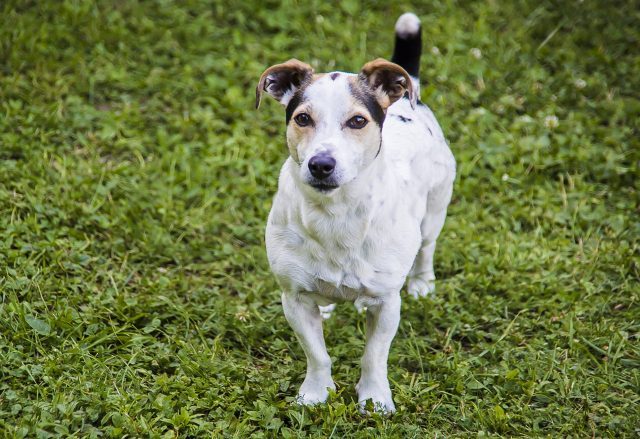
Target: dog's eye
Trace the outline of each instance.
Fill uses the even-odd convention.
[[[306,113],[300,113],[294,117],[295,122],[300,126],[303,127],[308,126],[312,121],[311,117]]]
[[[367,125],[368,121],[363,116],[357,115],[347,121],[347,125],[349,128],[356,129],[360,129]]]

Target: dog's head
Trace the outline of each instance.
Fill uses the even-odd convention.
[[[263,73],[256,89],[256,109],[259,105],[262,93],[266,92],[286,107],[287,141],[291,157],[298,163],[301,181],[322,192],[329,192],[356,179],[360,172],[371,164],[379,153],[382,140],[381,132],[387,108],[407,93],[413,106],[416,98],[410,77],[404,69],[396,64],[380,59],[365,64],[359,74],[336,72],[324,74],[314,74],[312,67],[293,58],[285,63],[272,66]]]

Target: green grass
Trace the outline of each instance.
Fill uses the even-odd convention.
[[[640,430],[640,195],[639,188],[640,140],[640,13],[634,1],[394,2],[252,2],[142,1],[7,1],[0,6],[0,432],[6,437],[106,437],[296,436],[369,437],[515,436],[636,437]],[[425,39],[422,98],[438,116],[459,164],[453,200],[436,256],[437,295],[422,301],[404,300],[401,326],[391,350],[389,371],[398,412],[390,418],[360,416],[354,402],[363,342],[363,316],[344,304],[324,326],[338,390],[327,405],[308,409],[291,405],[305,368],[303,353],[281,312],[278,288],[267,267],[262,232],[285,156],[283,109],[271,100],[257,114],[253,108],[254,87],[263,68],[294,56],[322,70],[357,70],[371,58],[391,56],[394,19],[408,9],[422,17]]]

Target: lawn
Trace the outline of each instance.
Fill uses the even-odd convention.
[[[299,437],[450,437],[513,436],[638,437],[640,430],[640,13],[636,1],[572,1],[306,2],[103,1],[7,1],[0,2],[0,436],[5,437]],[[357,71],[367,60],[391,55],[395,18],[410,9],[423,20],[422,97],[439,118],[459,165],[454,195],[436,255],[437,294],[416,302],[403,293],[403,320],[391,350],[389,374],[398,412],[390,417],[360,415],[354,402],[365,319],[349,304],[341,305],[324,327],[338,389],[326,405],[306,409],[292,404],[305,370],[304,356],[281,311],[280,293],[266,261],[262,232],[285,157],[283,109],[271,99],[255,112],[254,86],[265,67],[295,56],[322,71]]]

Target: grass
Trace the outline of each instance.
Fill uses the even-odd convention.
[[[640,91],[639,12],[634,2],[469,1],[421,2],[248,2],[88,1],[40,2],[11,0],[0,3],[0,432],[7,437],[167,437],[246,436],[417,437],[463,436],[638,437],[640,422],[640,191]],[[283,110],[274,102],[265,102],[259,114],[253,111],[254,87],[263,68],[294,56],[324,70],[356,71],[369,59],[391,55],[395,17],[410,9],[424,20],[423,99],[437,114],[458,161],[459,171],[450,212],[437,252],[438,293],[429,300],[403,302],[403,319],[390,356],[390,375],[398,413],[389,418],[360,416],[354,402],[363,342],[363,316],[344,304],[324,326],[338,389],[327,405],[307,409],[291,405],[305,368],[302,352],[280,309],[279,292],[266,261],[262,234],[280,165],[286,157]]]

